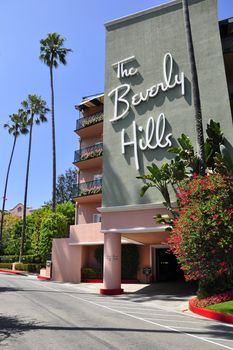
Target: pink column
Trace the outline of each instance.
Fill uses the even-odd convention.
[[[104,233],[104,267],[103,284],[104,282],[103,288],[100,289],[100,294],[115,295],[123,293],[123,289],[121,289],[121,233]]]

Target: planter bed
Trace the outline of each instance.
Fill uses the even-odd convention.
[[[196,298],[191,298],[193,299],[189,300],[189,310],[201,316],[202,316],[219,321],[227,323],[233,324],[233,315],[227,314],[225,314],[211,310],[205,308],[201,308],[194,305],[193,303],[195,299]]]

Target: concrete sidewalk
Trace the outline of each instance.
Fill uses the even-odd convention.
[[[145,284],[123,284],[121,285],[124,290],[124,294],[115,297],[120,298],[126,300],[132,301],[146,306],[153,306],[161,308],[168,310],[181,311],[188,311],[188,301],[191,297],[196,295],[197,284],[193,284],[181,282],[157,282],[159,283]],[[90,293],[99,294],[99,290],[104,285],[101,283],[81,283],[77,284],[77,288]],[[109,296],[102,296],[107,298]]]

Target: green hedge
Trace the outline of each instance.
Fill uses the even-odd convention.
[[[39,273],[41,268],[44,267],[44,264],[28,264],[19,263],[15,264],[15,270],[30,272],[35,273]]]
[[[23,255],[22,258],[22,262],[25,263],[41,263],[41,258],[39,256],[33,255]],[[15,262],[19,261],[19,256],[17,255],[4,255],[0,256],[0,262],[8,263]]]
[[[1,268],[4,269],[12,269],[12,263],[0,263],[0,270]]]
[[[84,278],[95,278],[99,279],[103,278],[103,274],[101,270],[102,269],[95,268],[83,267],[81,270],[81,277]]]

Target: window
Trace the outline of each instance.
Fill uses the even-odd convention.
[[[93,215],[93,223],[96,223],[101,222],[101,214],[97,213],[96,213],[94,214]]]

